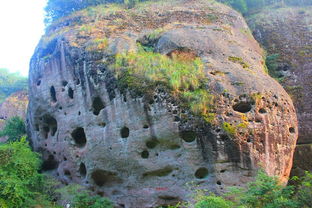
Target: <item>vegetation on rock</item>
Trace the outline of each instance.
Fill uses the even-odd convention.
[[[214,98],[212,94],[210,94],[206,86],[207,82],[203,69],[204,67],[202,62],[198,57],[193,60],[184,59],[178,56],[169,57],[158,53],[150,52],[145,51],[142,47],[139,47],[139,51],[137,53],[117,54],[115,62],[114,69],[121,89],[130,88],[128,89],[133,90],[140,95],[152,94],[158,84],[170,90],[171,94],[181,100],[190,109],[196,114],[203,116],[208,122],[212,121],[214,115],[211,111],[213,107],[213,102]]]

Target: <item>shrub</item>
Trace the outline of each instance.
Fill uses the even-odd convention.
[[[27,204],[36,194],[35,190],[41,180],[41,176],[38,171],[40,165],[40,161],[37,153],[32,152],[24,136],[20,141],[16,141],[12,143],[6,143],[0,145],[0,201],[1,207],[7,207],[11,208],[20,207],[28,207],[23,205]]]
[[[87,192],[83,192],[76,195],[73,200],[73,207],[76,208],[87,208],[85,207],[92,208],[113,208],[113,205],[111,201],[106,198],[98,196],[99,195],[94,196],[90,196]]]
[[[300,207],[309,208],[307,207],[312,207],[312,173],[306,172],[305,176],[301,179],[301,183],[300,184],[297,188],[296,198],[298,201],[300,205]]]
[[[16,141],[26,134],[26,130],[24,121],[22,118],[15,116],[17,117],[13,117],[5,121],[5,125],[3,130],[1,131],[0,132],[0,136],[8,136],[8,141]]]
[[[207,196],[203,199],[195,204],[195,208],[231,208],[233,207],[233,203],[229,201],[224,199],[224,198],[212,195],[213,196]]]

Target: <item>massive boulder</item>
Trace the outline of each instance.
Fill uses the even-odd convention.
[[[290,7],[268,10],[266,10],[250,17],[248,21],[255,37],[264,47],[268,52],[269,57],[276,57],[273,63],[273,69],[272,73],[276,75],[280,82],[292,97],[297,112],[299,124],[299,134],[296,156],[294,166],[294,174],[303,174],[304,170],[312,171],[312,164],[304,162],[312,154],[311,150],[312,138],[312,107],[311,103],[312,91],[312,30],[311,26],[312,22],[312,6],[306,7]]]
[[[253,179],[257,169],[261,167],[270,175],[277,175],[283,182],[287,181],[292,164],[292,158],[298,134],[296,113],[290,97],[280,85],[265,72],[262,50],[252,36],[242,16],[233,10],[219,3],[197,0],[193,1],[172,1],[157,3],[145,3],[131,9],[106,5],[80,11],[50,26],[39,44],[31,61],[29,76],[30,100],[28,115],[28,125],[34,148],[44,155],[43,171],[48,171],[66,184],[74,182],[82,184],[98,194],[109,197],[120,207],[156,207],[190,199],[194,187],[207,189],[214,192],[222,192],[229,186],[239,186]]]

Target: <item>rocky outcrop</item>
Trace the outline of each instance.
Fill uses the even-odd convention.
[[[66,184],[76,182],[84,185],[98,194],[110,197],[119,207],[154,207],[189,200],[192,187],[204,188],[216,192],[223,192],[227,186],[239,186],[252,179],[257,168],[262,167],[269,175],[278,175],[283,182],[287,181],[292,164],[292,158],[298,134],[296,113],[290,98],[281,86],[265,72],[262,50],[250,34],[247,25],[238,13],[221,4],[199,1],[171,1],[164,3],[148,3],[129,10],[107,6],[101,6],[78,12],[51,26],[39,45],[32,59],[29,75],[30,101],[28,115],[30,133],[34,148],[44,155],[43,171],[48,171]]]
[[[26,117],[26,114],[28,102],[28,93],[25,91],[19,91],[12,94],[8,97],[6,98],[4,102],[0,104],[0,129],[3,129],[6,120],[16,116],[23,118],[25,121]],[[0,138],[0,142],[4,141],[7,139],[5,138]]]
[[[312,166],[307,163],[303,165],[302,161],[306,161],[307,155],[302,153],[308,150],[307,146],[312,143],[312,107],[311,103],[312,89],[312,33],[311,25],[312,23],[312,6],[304,8],[299,7],[291,8],[283,8],[271,10],[266,10],[250,18],[249,22],[256,39],[262,44],[271,56],[275,54],[276,58],[274,65],[276,65],[274,73],[279,77],[281,83],[293,99],[297,112],[299,123],[299,136],[296,156],[294,166],[295,172],[303,174],[303,170],[308,170],[312,171]]]

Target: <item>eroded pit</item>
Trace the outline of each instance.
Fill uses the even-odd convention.
[[[84,129],[85,128],[79,127],[75,129],[71,134],[72,138],[74,139],[75,143],[78,147],[83,147],[85,146],[87,141]]]
[[[245,113],[249,112],[252,108],[252,104],[249,102],[240,102],[234,105],[233,106],[234,111],[240,112],[241,113]]]
[[[58,165],[58,163],[55,159],[53,155],[49,155],[48,159],[43,161],[41,168],[42,171],[47,171],[57,169]]]
[[[208,169],[204,167],[200,167],[202,168],[197,169],[195,173],[195,177],[199,179],[202,179],[207,177],[209,172],[208,173]]]
[[[80,163],[79,170],[79,172],[82,177],[86,177],[87,173],[87,171],[86,167],[84,163]]]
[[[128,127],[124,127],[120,130],[120,134],[122,138],[126,138],[129,137],[130,131]]]
[[[52,87],[51,85],[50,90],[50,94],[52,102],[57,102],[56,93],[56,91],[53,85]]]
[[[100,111],[105,108],[105,104],[104,103],[100,97],[95,97],[93,100],[92,106],[93,110],[93,114],[95,115],[99,115]]]
[[[119,181],[119,177],[118,179],[117,174],[112,172],[99,169],[96,170],[91,173],[91,177],[96,185],[100,186],[100,187],[104,185],[112,183],[117,182]]]
[[[194,141],[195,140],[197,135],[196,134],[194,131],[181,131],[180,134],[180,136],[184,141],[189,143]]]

